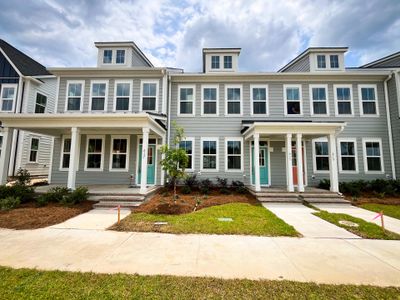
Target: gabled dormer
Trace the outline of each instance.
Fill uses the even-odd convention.
[[[303,52],[278,71],[279,72],[316,72],[339,71],[345,71],[345,64],[344,55],[348,49],[347,47],[310,47]]]
[[[98,49],[98,53],[97,66],[100,67],[153,67],[153,65],[150,61],[144,54],[137,46],[134,42],[130,41],[128,42],[96,42],[95,45]]]
[[[238,58],[240,54],[241,48],[203,48],[203,73],[224,72],[238,72]]]

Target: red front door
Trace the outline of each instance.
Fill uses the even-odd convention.
[[[298,181],[297,172],[297,158],[296,143],[294,142],[292,142],[292,164],[293,180],[293,184],[296,185],[297,185]],[[305,185],[305,175],[304,156],[304,145],[302,145],[302,149],[303,165],[303,182]]]

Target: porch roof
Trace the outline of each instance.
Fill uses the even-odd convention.
[[[296,120],[290,121],[292,120],[279,121],[281,120],[261,121],[254,120],[256,121],[248,120],[250,121],[242,121],[243,128],[241,132],[246,140],[251,138],[254,134],[258,134],[264,136],[275,136],[284,135],[289,133],[294,134],[300,133],[306,136],[314,138],[322,136],[326,136],[330,134],[336,134],[342,131],[346,125],[346,122],[319,122],[308,120],[302,120],[300,121]]]
[[[2,113],[0,116],[1,127],[5,127],[18,129],[40,134],[52,136],[58,136],[65,133],[70,133],[70,129],[73,127],[81,128],[81,132],[88,131],[104,132],[109,131],[119,132],[121,134],[126,132],[141,133],[141,128],[148,128],[156,134],[162,136],[166,134],[166,130],[164,126],[147,113],[115,113],[111,114],[97,113],[76,113],[54,114],[34,114],[30,113],[16,114]]]

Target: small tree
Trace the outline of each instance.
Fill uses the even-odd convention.
[[[175,131],[175,134],[173,139],[171,148],[164,144],[161,148],[161,153],[165,154],[165,158],[161,160],[160,164],[161,164],[163,170],[167,172],[171,180],[173,180],[173,186],[174,194],[173,198],[175,203],[177,198],[176,191],[176,185],[178,180],[186,177],[185,169],[188,163],[188,156],[185,150],[179,147],[180,142],[184,139],[184,129],[173,122],[172,125]]]

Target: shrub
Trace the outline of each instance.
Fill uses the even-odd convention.
[[[60,202],[62,204],[66,206],[71,206],[79,203],[83,201],[88,199],[89,194],[88,193],[88,189],[85,187],[82,186],[77,188],[73,191],[64,196]]]
[[[17,172],[16,179],[16,183],[17,185],[21,185],[25,186],[30,184],[31,182],[31,176],[28,170],[20,168],[19,168]]]
[[[64,197],[68,195],[70,191],[67,187],[55,186],[57,187],[50,188],[48,192],[46,193],[46,197],[48,197],[48,202],[60,202],[62,201]]]
[[[182,187],[181,192],[184,194],[190,194],[192,191],[190,187],[186,185]]]
[[[361,180],[346,182],[339,182],[339,188],[340,192],[346,194],[350,195],[354,197],[358,197],[362,194],[372,194],[377,197],[382,198],[386,196],[400,196],[400,180],[396,180],[374,179],[376,180],[367,181]],[[328,189],[330,188],[330,181],[326,179],[321,180],[318,186],[319,188]]]
[[[224,195],[228,195],[232,193],[231,192],[228,188],[221,188],[219,191],[220,193]]]
[[[33,199],[34,195],[34,190],[33,188],[28,186],[22,185],[7,186],[3,185],[4,186],[0,186],[0,199],[3,199],[9,197],[19,198],[22,204],[28,201]]]
[[[247,191],[247,190],[243,182],[239,181],[232,181],[232,186],[235,190],[237,193],[242,194],[246,193]]]
[[[222,178],[218,177],[216,178],[218,183],[219,187],[224,188],[228,188],[228,179],[226,178]]]
[[[184,183],[186,187],[188,187],[193,190],[194,189],[198,186],[199,183],[196,177],[197,177],[196,174],[192,174],[194,175],[190,175],[185,178]]]
[[[17,197],[10,196],[0,200],[0,210],[8,210],[13,209],[19,206],[20,204],[21,203],[19,198]]]
[[[322,181],[321,179],[318,185],[318,188],[328,190],[330,189],[330,180],[326,179],[322,179]]]
[[[40,195],[40,196],[36,198],[36,202],[38,206],[43,207],[41,206],[46,206],[50,201],[51,195],[47,194],[44,194]]]
[[[201,193],[205,194],[209,194],[213,185],[211,181],[212,180],[206,179],[204,179],[200,181],[200,189]]]

